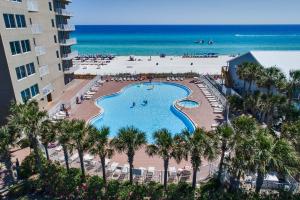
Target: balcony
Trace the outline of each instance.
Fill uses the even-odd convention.
[[[65,74],[73,74],[76,70],[80,69],[79,68],[78,64],[77,66],[73,66],[69,68],[65,68],[64,71]]]
[[[38,12],[39,11],[38,2],[35,0],[27,0],[27,8],[29,12]]]
[[[62,60],[67,61],[67,60],[71,60],[78,56],[78,51],[73,51],[75,52],[72,52],[68,54],[63,54],[62,56]]]
[[[35,34],[41,34],[43,31],[42,26],[38,24],[32,24],[31,27],[32,33]]]
[[[64,24],[59,24],[57,27],[59,31],[75,31],[75,26],[74,25]]]
[[[65,9],[59,8],[57,9],[56,10],[56,15],[59,15],[67,17],[73,17],[73,13],[70,12]]]
[[[41,46],[37,46],[36,45],[35,50],[37,56],[41,56],[45,54],[46,54],[46,50],[45,47]]]
[[[67,4],[72,3],[72,0],[62,0],[62,2]]]
[[[39,71],[40,77],[43,77],[47,75],[48,73],[49,75],[49,69],[48,65],[45,65],[41,67],[40,66]]]
[[[43,96],[46,96],[53,91],[54,91],[54,88],[52,84],[51,83],[49,84],[42,89],[42,92]]]
[[[60,45],[63,46],[69,46],[77,44],[77,39],[75,38],[71,38],[69,39],[68,39],[60,41]]]

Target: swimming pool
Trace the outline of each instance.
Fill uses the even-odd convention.
[[[199,106],[199,103],[195,101],[189,100],[182,100],[178,102],[178,105],[186,108],[194,108]]]
[[[144,83],[132,84],[125,87],[118,93],[102,97],[96,100],[96,105],[102,109],[102,111],[99,115],[92,119],[90,123],[99,128],[105,125],[110,127],[111,132],[110,136],[112,137],[116,135],[119,128],[133,125],[143,131],[146,132],[148,141],[152,142],[152,133],[156,130],[163,128],[167,128],[173,134],[178,133],[186,128],[190,131],[194,130],[195,126],[191,120],[174,106],[174,102],[187,97],[191,92],[188,88],[180,84],[170,83],[153,82],[151,83]]]

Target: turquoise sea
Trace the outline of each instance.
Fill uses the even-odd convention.
[[[233,54],[244,53],[251,50],[300,50],[300,25],[83,25],[78,25],[72,36],[77,38],[78,44],[72,48],[78,50],[80,54],[98,54],[131,55],[158,55],[162,53],[169,55],[197,54],[206,53]],[[202,44],[195,42],[201,40],[205,42]],[[208,44],[209,41],[213,41],[213,44]]]

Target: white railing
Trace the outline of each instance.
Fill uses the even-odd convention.
[[[68,46],[77,44],[77,39],[75,38],[71,38],[69,39],[68,39],[60,41],[60,44],[63,46]]]
[[[78,56],[78,51],[74,51],[68,54],[63,54],[62,56],[62,60],[71,60]]]
[[[49,69],[48,65],[45,65],[39,68],[40,77],[42,77],[48,74],[49,74]]]
[[[208,80],[208,78],[202,75],[200,75],[200,80],[204,82],[204,83],[208,88],[214,95],[216,98],[223,106],[225,108],[227,104],[227,100],[225,96]]]
[[[39,24],[32,24],[31,27],[32,33],[35,34],[41,34],[43,31],[42,26]]]
[[[73,15],[73,14],[65,9],[59,8],[57,9],[56,10],[56,14],[59,15],[67,16],[72,17]]]
[[[27,0],[27,7],[28,11],[33,12],[38,12],[39,11],[38,2],[35,0]]]
[[[46,54],[46,50],[45,47],[41,46],[36,46],[35,49],[36,55],[39,56]]]
[[[64,24],[58,24],[57,28],[59,29],[57,30],[66,31],[75,31],[75,26],[74,25]]]
[[[45,96],[52,92],[54,89],[53,85],[51,83],[49,84],[42,89],[42,93],[44,97]]]
[[[73,110],[76,106],[77,105],[76,102],[77,97],[80,98],[81,96],[82,95],[83,95],[95,85],[97,81],[98,81],[102,78],[99,76],[97,76],[94,78],[87,84],[78,92],[73,97],[70,101],[70,105]]]

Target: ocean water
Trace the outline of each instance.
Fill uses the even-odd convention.
[[[78,44],[72,48],[78,50],[80,54],[94,54],[98,53],[103,54],[126,55],[158,55],[162,53],[169,55],[182,55],[186,53],[191,54],[211,53],[228,54],[237,54],[244,53],[251,50],[300,50],[300,25],[89,25],[83,26],[76,26],[76,31],[71,35],[77,38]],[[204,44],[198,44],[194,42],[200,40],[205,40]],[[213,45],[209,45],[208,41],[213,41]]]

